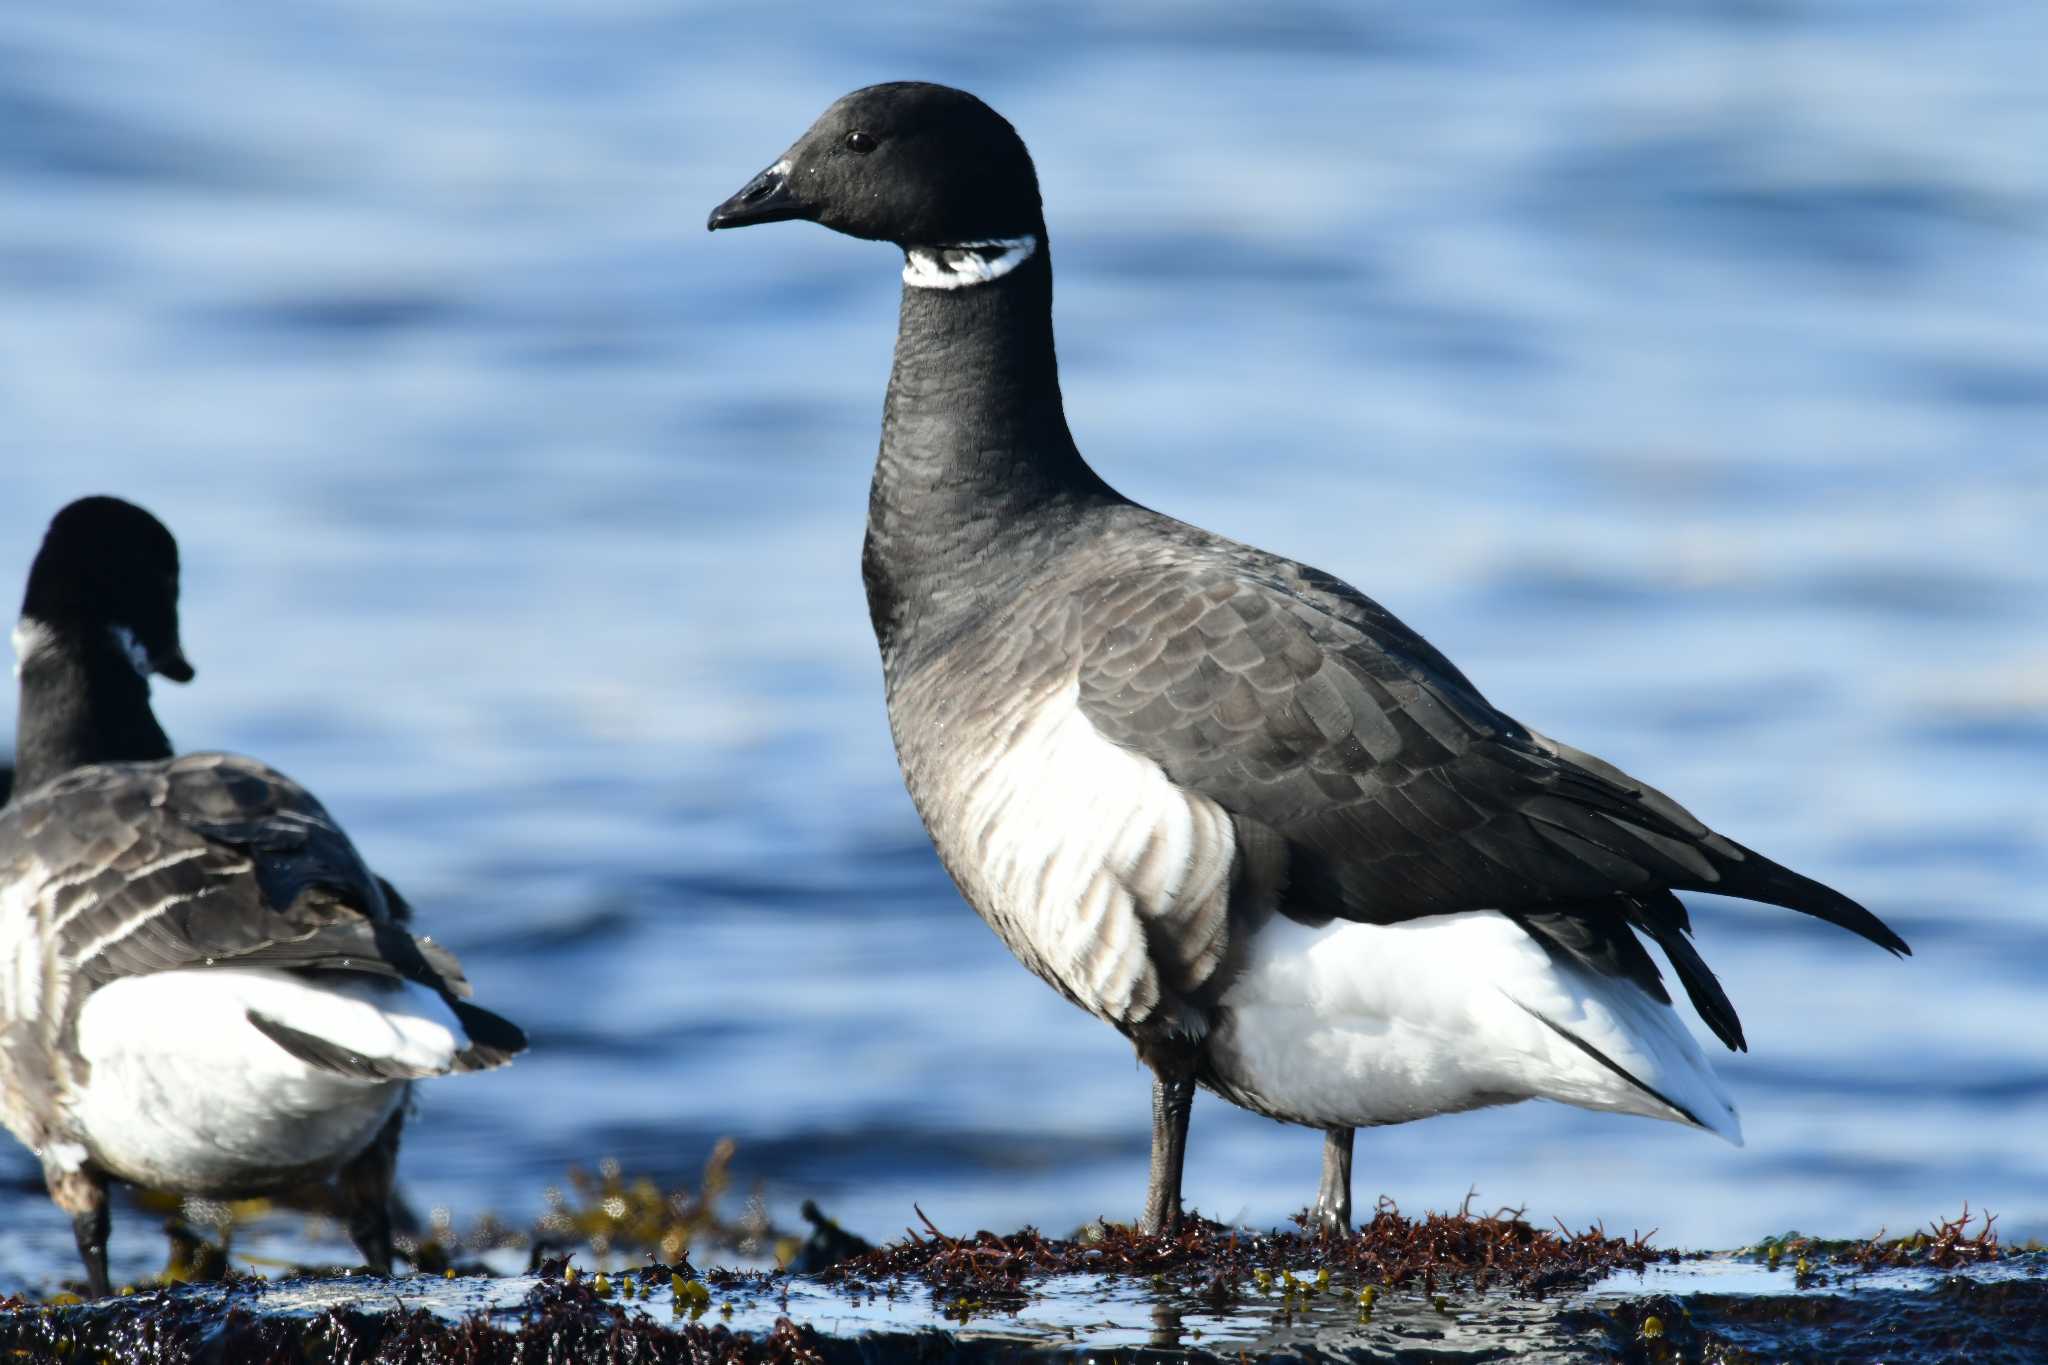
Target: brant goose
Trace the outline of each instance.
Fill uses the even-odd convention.
[[[904,779],[941,858],[964,896],[1030,970],[1127,1036],[1155,1076],[1151,1177],[1141,1226],[1175,1226],[1190,1102],[1197,1083],[1250,1110],[1327,1132],[1317,1216],[1330,1228],[1349,1227],[1351,1129],[1536,1098],[1693,1124],[1740,1143],[1736,1110],[1672,1005],[1640,934],[1661,947],[1702,1019],[1729,1048],[1745,1046],[1733,1007],[1694,947],[1679,890],[1711,891],[1816,915],[1903,955],[1907,944],[1862,906],[1712,831],[1665,794],[1496,710],[1448,659],[1373,600],[1328,573],[1203,531],[1123,499],[1085,463],[1068,431],[1056,375],[1049,245],[1033,163],[1011,125],[969,93],[925,83],[892,83],[850,93],[708,219],[712,229],[801,218],[905,251],[900,323],[871,497],[862,565]]]
[[[92,1293],[107,1294],[108,1179],[184,1195],[241,1197],[332,1177],[355,1244],[377,1273],[390,1273],[390,1195],[408,1088],[415,1078],[501,1066],[526,1045],[514,1024],[463,1001],[470,988],[449,951],[408,931],[408,904],[371,870],[320,803],[292,780],[252,758],[209,752],[175,758],[149,707],[149,674],[187,682],[194,674],[178,643],[178,550],[169,532],[144,509],[104,496],[71,503],[53,521],[33,566],[14,642],[21,690],[15,792],[0,818],[0,1120],[39,1156],[53,1200],[71,1216]]]

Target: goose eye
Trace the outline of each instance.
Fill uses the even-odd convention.
[[[876,148],[877,140],[870,133],[860,130],[855,130],[848,133],[844,140],[846,147],[857,154],[866,155]]]

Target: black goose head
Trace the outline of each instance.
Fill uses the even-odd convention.
[[[78,642],[111,637],[144,676],[152,671],[179,683],[191,681],[195,672],[181,650],[178,614],[179,560],[175,540],[162,523],[142,508],[111,496],[81,498],[63,508],[53,519],[31,569],[21,612],[25,630],[40,630]]]
[[[906,248],[1001,241],[1043,234],[1043,214],[1034,167],[1022,140],[1006,120],[969,92],[922,82],[895,82],[858,89],[836,101],[784,155],[711,213],[707,227],[713,230],[794,219],[810,220],[855,237],[893,242]]]

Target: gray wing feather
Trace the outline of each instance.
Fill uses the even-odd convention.
[[[1223,542],[1187,546],[1085,584],[1074,594],[1081,650],[1079,705],[1103,736],[1158,763],[1174,782],[1280,834],[1290,847],[1289,900],[1299,913],[1383,922],[1466,909],[1531,909],[1605,903],[1618,892],[1652,897],[1670,888],[1710,891],[1777,904],[1829,920],[1901,953],[1905,943],[1861,906],[1716,834],[1674,801],[1590,755],[1535,734],[1496,709],[1444,657],[1380,606],[1326,574]]]

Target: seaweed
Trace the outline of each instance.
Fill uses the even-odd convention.
[[[798,1253],[803,1241],[778,1230],[766,1214],[765,1203],[758,1191],[749,1195],[737,1220],[726,1216],[721,1207],[732,1186],[731,1165],[737,1146],[729,1136],[715,1142],[695,1186],[665,1188],[650,1176],[625,1174],[616,1158],[600,1160],[595,1172],[573,1166],[567,1171],[564,1184],[544,1190],[545,1209],[528,1238],[534,1265],[546,1255],[583,1247],[601,1264],[616,1256],[643,1255],[666,1261],[682,1260],[693,1249],[714,1248],[735,1252],[744,1259],[766,1259],[784,1265]],[[499,1243],[517,1243],[516,1234]]]
[[[2006,1255],[1995,1229],[1996,1215],[1988,1213],[1981,1215],[1981,1228],[1975,1236],[1966,1236],[1972,1217],[1967,1201],[1957,1219],[1933,1219],[1927,1231],[1887,1242],[1882,1230],[1873,1238],[1835,1250],[1834,1261],[1863,1271],[1916,1265],[1946,1270],[2001,1260]]]
[[[1785,1267],[1788,1256],[1798,1288],[1820,1287],[1854,1273],[1907,1268],[1950,1270],[1997,1263],[2015,1253],[2003,1245],[1995,1229],[1996,1215],[1987,1213],[1974,1218],[1966,1202],[1959,1217],[1932,1219],[1927,1230],[1903,1238],[1887,1239],[1884,1231],[1869,1239],[1827,1240],[1791,1231],[1744,1248],[1738,1256],[1761,1261],[1773,1272]],[[1973,1236],[1967,1232],[1973,1221],[1982,1224]]]
[[[233,1365],[296,1361],[333,1365],[569,1365],[573,1362],[814,1363],[901,1358],[973,1362],[1085,1351],[1098,1309],[1060,1319],[1078,1304],[1151,1312],[1152,1338],[1132,1359],[1233,1360],[1242,1344],[1309,1354],[1348,1341],[1430,1339],[1468,1341],[1481,1353],[1515,1340],[1579,1358],[1646,1362],[1788,1360],[2048,1360],[2048,1259],[2002,1245],[1992,1216],[1964,1210],[1906,1238],[1831,1242],[1787,1232],[1743,1253],[1792,1274],[1801,1292],[1836,1283],[1859,1291],[1760,1295],[1674,1291],[1669,1279],[1622,1298],[1612,1283],[1585,1297],[1535,1305],[1615,1273],[1683,1259],[1642,1236],[1533,1225],[1519,1207],[1476,1214],[1470,1194],[1458,1209],[1410,1217],[1385,1198],[1357,1230],[1333,1235],[1298,1215],[1294,1229],[1255,1232],[1193,1217],[1163,1237],[1105,1220],[1060,1239],[1036,1230],[952,1236],[919,1209],[900,1240],[873,1247],[806,1202],[807,1242],[775,1235],[756,1196],[736,1220],[725,1217],[733,1145],[718,1143],[694,1186],[674,1191],[608,1161],[570,1173],[530,1238],[489,1219],[462,1240],[443,1210],[412,1258],[428,1278],[386,1279],[320,1272],[273,1282],[228,1265],[223,1249],[241,1211],[187,1201],[172,1224],[173,1270],[158,1287],[88,1304],[66,1293],[40,1304],[0,1299],[0,1359]],[[462,1269],[448,1254],[464,1245],[526,1246],[534,1278],[502,1281],[474,1262],[479,1284],[444,1286]],[[930,1296],[929,1305],[840,1315],[834,1304],[897,1298],[906,1285]],[[755,1269],[710,1264],[713,1249],[753,1256]],[[1862,1271],[1915,1271],[1857,1285]],[[221,1251],[183,1220],[219,1233]]]
[[[736,1143],[729,1136],[715,1142],[695,1183],[671,1188],[644,1174],[627,1174],[615,1158],[602,1158],[593,1170],[571,1165],[560,1182],[542,1191],[543,1210],[529,1230],[522,1230],[487,1212],[458,1233],[450,1210],[434,1208],[425,1224],[402,1200],[394,1200],[395,1248],[416,1270],[430,1274],[492,1274],[480,1256],[498,1250],[526,1250],[529,1271],[549,1256],[582,1249],[601,1265],[629,1255],[679,1262],[694,1248],[711,1248],[786,1265],[807,1244],[775,1228],[757,1191],[747,1197],[738,1218],[728,1217],[723,1207],[731,1189]],[[141,1286],[220,1281],[234,1276],[231,1259],[289,1272],[309,1269],[279,1261],[267,1261],[233,1251],[236,1232],[262,1221],[296,1213],[314,1220],[309,1234],[318,1240],[346,1225],[331,1188],[311,1183],[271,1197],[229,1201],[175,1196],[138,1188],[133,1196],[140,1209],[162,1215],[169,1245],[165,1270]]]
[[[825,1338],[783,1317],[765,1334],[737,1333],[722,1324],[662,1323],[626,1307],[626,1295],[601,1292],[595,1279],[567,1274],[556,1262],[507,1322],[480,1313],[451,1321],[426,1310],[333,1308],[312,1317],[256,1314],[243,1304],[199,1305],[168,1292],[72,1308],[27,1305],[17,1300],[0,1301],[0,1352],[23,1358],[148,1365],[191,1365],[201,1361],[232,1365],[309,1360],[339,1365],[610,1365],[823,1365]],[[630,1278],[655,1283],[651,1272]]]
[[[1373,1218],[1349,1236],[1314,1231],[1251,1233],[1190,1215],[1174,1234],[1147,1234],[1125,1224],[1097,1222],[1072,1239],[1050,1239],[1032,1227],[1006,1237],[983,1231],[962,1239],[947,1235],[917,1208],[924,1232],[906,1228],[905,1240],[842,1261],[817,1276],[824,1283],[857,1287],[869,1281],[917,1280],[943,1293],[1009,1302],[1026,1295],[1030,1281],[1071,1274],[1138,1276],[1225,1302],[1252,1286],[1305,1297],[1326,1290],[1334,1273],[1361,1287],[1418,1288],[1432,1296],[1441,1287],[1507,1287],[1534,1298],[1620,1270],[1641,1270],[1654,1260],[1675,1259],[1675,1254],[1652,1249],[1646,1236],[1613,1237],[1597,1226],[1578,1233],[1540,1229],[1523,1220],[1521,1208],[1475,1215],[1469,1198],[1459,1211],[1407,1218],[1390,1199],[1380,1199]]]
[[[904,1280],[930,1286],[942,1317],[964,1325],[992,1304],[1098,1292],[1105,1281],[1131,1280],[1117,1301],[1156,1303],[1152,1343],[1109,1351],[1138,1360],[1235,1360],[1246,1345],[1304,1359],[1378,1342],[1433,1341],[1430,1359],[1487,1359],[1511,1343],[1564,1358],[1637,1362],[1730,1361],[2030,1362],[2048,1358],[2048,1282],[2024,1263],[1993,1265],[1991,1230],[1968,1219],[1940,1220],[1921,1238],[1853,1244],[1928,1270],[1876,1292],[1775,1294],[1655,1293],[1620,1300],[1607,1294],[1512,1310],[1504,1297],[1452,1307],[1447,1291],[1459,1285],[1511,1287],[1528,1296],[1592,1275],[1668,1258],[1641,1239],[1537,1229],[1513,1209],[1477,1216],[1468,1208],[1411,1219],[1385,1203],[1357,1234],[1250,1233],[1196,1220],[1172,1237],[1148,1237],[1117,1225],[1095,1225],[1064,1241],[1037,1234],[949,1236],[920,1213],[921,1228],[810,1278],[811,1285],[855,1297]],[[236,1276],[223,1288],[174,1286],[96,1303],[0,1301],[0,1358],[175,1365],[262,1365],[298,1360],[326,1365],[623,1365],[627,1364],[804,1365],[900,1358],[966,1362],[1062,1357],[1087,1348],[1085,1325],[1019,1337],[1015,1321],[989,1332],[933,1330],[930,1319],[862,1334],[803,1326],[820,1305],[790,1311],[795,1277],[781,1270],[696,1269],[685,1261],[585,1272],[556,1255],[506,1297],[437,1295],[439,1281],[363,1279],[359,1290],[305,1313],[311,1281],[271,1284]],[[1853,1265],[1809,1239],[1796,1239],[1802,1263]],[[1346,1323],[1365,1329],[1379,1307],[1393,1314],[1377,1338],[1348,1337]],[[1221,1314],[1201,1296],[1217,1282],[1238,1299]],[[1454,1320],[1479,1326],[1479,1336],[1438,1337]],[[737,1302],[748,1309],[750,1331],[734,1330],[727,1317]],[[1233,1341],[1199,1344],[1227,1320]]]

